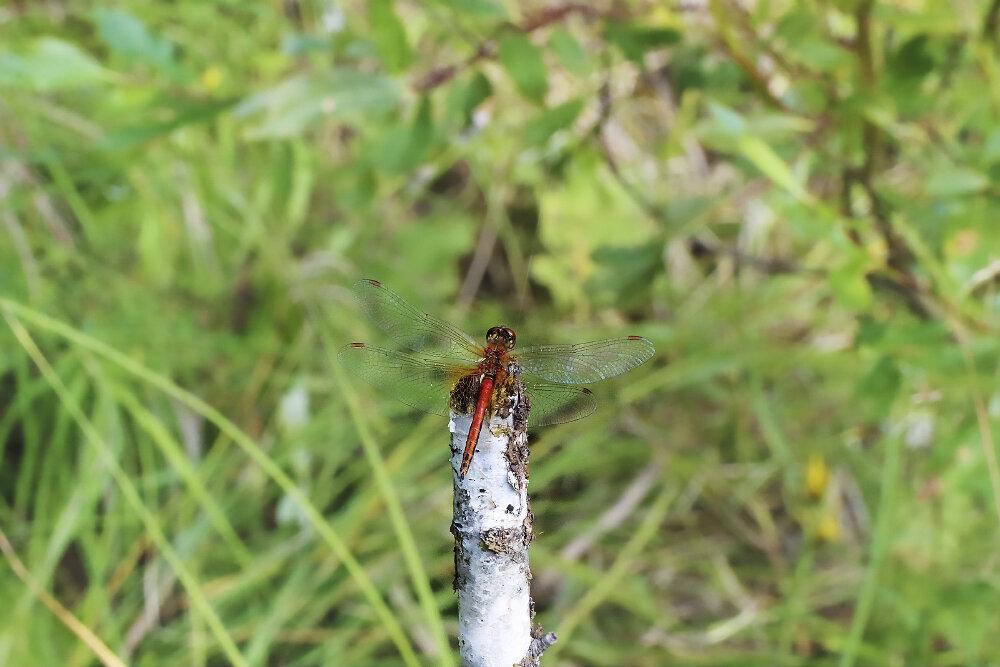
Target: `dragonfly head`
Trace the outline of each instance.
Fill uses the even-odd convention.
[[[488,344],[497,344],[501,345],[508,350],[514,348],[516,340],[516,336],[513,330],[505,326],[497,326],[491,328],[487,331],[486,338]]]

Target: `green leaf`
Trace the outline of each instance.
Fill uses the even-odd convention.
[[[368,14],[369,24],[376,49],[387,70],[392,73],[397,73],[406,69],[412,59],[412,53],[405,28],[395,12],[393,0],[371,0],[368,4]]]
[[[931,165],[930,170],[926,177],[926,185],[924,190],[927,195],[940,197],[971,194],[981,191],[989,186],[990,180],[986,175],[968,168],[956,165],[944,160],[940,160]]]
[[[917,81],[921,80],[935,68],[936,61],[931,49],[931,40],[928,35],[922,34],[909,39],[896,51],[886,58],[886,68],[891,75],[898,79],[909,79]]]
[[[709,103],[709,110],[712,117],[724,132],[734,135],[740,135],[746,133],[746,122],[743,117],[735,111],[718,103]]]
[[[774,29],[772,39],[785,43],[793,52],[799,48],[805,43],[816,40],[821,34],[820,30],[821,24],[820,17],[812,8],[802,4],[791,5],[788,11],[781,15]]]
[[[885,355],[876,362],[869,372],[859,381],[856,387],[856,394],[859,399],[864,399],[866,411],[873,417],[878,418],[884,417],[889,411],[899,391],[902,381],[902,376],[893,358]]]
[[[535,145],[544,144],[555,133],[571,126],[578,116],[583,107],[583,101],[578,99],[570,101],[551,109],[546,110],[536,118],[529,122],[524,131],[524,138],[527,143]]]
[[[872,302],[871,286],[867,278],[868,258],[862,251],[855,249],[849,258],[831,271],[829,275],[830,287],[839,302],[846,308],[852,310],[864,310],[870,307]]]
[[[898,113],[895,101],[884,90],[875,90],[859,91],[845,99],[840,108],[840,112],[846,120],[852,116],[858,116],[873,123],[882,128],[891,128],[896,122]]]
[[[591,255],[598,268],[596,275],[589,281],[593,290],[608,293],[612,298],[610,302],[621,308],[639,304],[643,299],[648,298],[648,290],[662,261],[663,244],[659,239],[649,243],[633,246],[606,246],[598,248]]]
[[[643,58],[646,52],[678,43],[681,37],[681,33],[675,29],[663,27],[653,27],[617,22],[609,22],[605,28],[605,38],[620,49],[626,57],[641,66]]]
[[[460,96],[458,102],[463,127],[471,124],[473,113],[493,92],[491,83],[481,71],[477,71],[465,88],[456,87],[455,89]]]
[[[833,0],[833,6],[846,14],[852,14],[857,11],[858,7],[866,0]]]
[[[801,135],[811,130],[814,126],[813,122],[802,116],[778,112],[759,111],[750,116],[744,116],[723,105],[712,102],[708,104],[711,118],[697,124],[697,136],[711,146],[728,152],[739,149],[739,141],[743,135],[751,136],[765,143],[779,143],[798,142]],[[752,152],[759,149],[750,147]]]
[[[122,10],[101,8],[93,11],[91,17],[97,29],[98,34],[112,52],[124,58],[149,64],[175,78],[186,78],[186,74],[178,66],[174,58],[174,45],[163,37],[151,34],[144,23],[134,16]]]
[[[292,57],[304,55],[317,52],[328,52],[332,50],[333,44],[329,35],[325,34],[318,35],[294,33],[283,36],[281,42],[281,50],[283,54]]]
[[[233,111],[237,117],[262,115],[263,119],[249,130],[250,138],[258,139],[295,136],[304,132],[307,128],[325,118],[344,118],[391,110],[399,104],[400,94],[396,82],[391,78],[348,69],[335,69],[330,71],[297,76],[283,82],[272,88],[252,95],[239,104]]]
[[[440,0],[441,3],[451,9],[464,13],[484,18],[489,18],[504,19],[508,18],[508,13],[504,6],[490,0]]]
[[[122,126],[107,133],[100,141],[98,145],[100,149],[110,151],[127,149],[154,139],[168,135],[178,129],[189,125],[211,121],[232,106],[231,100],[207,103],[189,102],[170,110],[174,116],[171,120],[142,122]],[[162,110],[156,109],[145,112],[148,117],[160,112],[162,116]]]
[[[797,59],[810,68],[825,72],[830,72],[839,68],[849,67],[853,61],[851,53],[837,45],[826,41],[814,40],[816,41],[805,41],[795,52]]]
[[[421,101],[410,127],[397,127],[385,134],[372,148],[373,162],[377,168],[390,175],[396,175],[410,170],[419,165],[424,158],[433,140],[434,130],[432,108],[429,96],[424,96]]]
[[[881,341],[885,334],[888,326],[883,322],[878,321],[869,315],[863,314],[857,318],[857,332],[854,337],[855,344],[859,346],[872,346],[877,344]]]
[[[549,46],[566,70],[577,75],[585,75],[590,69],[588,56],[579,43],[565,28],[560,26],[554,29],[549,40]]]
[[[1000,162],[1000,127],[994,127],[988,131],[982,148],[981,159],[987,163],[993,163]]]
[[[105,70],[90,56],[74,44],[53,37],[44,37],[35,41],[26,54],[0,53],[0,86],[33,89],[39,91],[51,91],[83,87],[101,82],[105,79]]]
[[[802,186],[795,177],[788,165],[779,157],[769,145],[755,135],[743,134],[738,139],[738,146],[741,153],[751,162],[768,178],[777,185],[790,193],[798,200],[804,202],[812,202],[812,197]]]
[[[509,33],[500,40],[498,47],[498,54],[499,60],[521,94],[530,100],[539,104],[543,103],[547,88],[547,73],[542,55],[527,36],[521,33]]]

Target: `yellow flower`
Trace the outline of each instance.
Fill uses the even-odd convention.
[[[223,79],[223,73],[222,69],[216,66],[209,66],[202,74],[200,79],[203,86],[208,90],[214,90],[219,87]]]
[[[805,484],[808,492],[813,498],[818,499],[824,495],[830,476],[830,472],[823,458],[819,455],[814,454],[810,458],[805,469],[804,474]]]
[[[832,542],[838,540],[841,535],[841,525],[834,511],[827,511],[820,521],[816,529],[816,534],[818,539],[825,542]]]

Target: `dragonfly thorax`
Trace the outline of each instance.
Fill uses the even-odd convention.
[[[513,330],[503,325],[490,328],[487,332],[486,339],[488,344],[493,345],[501,345],[507,350],[515,348],[516,336]]]

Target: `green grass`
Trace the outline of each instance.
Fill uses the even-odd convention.
[[[447,420],[413,412],[345,376],[333,351],[348,341],[386,342],[359,317],[349,287],[357,278],[378,278],[419,306],[476,335],[501,321],[516,328],[520,345],[640,333],[656,343],[655,359],[621,378],[593,387],[603,407],[589,419],[540,430],[532,435],[533,589],[540,623],[561,636],[543,666],[988,664],[996,661],[1000,479],[995,450],[998,397],[997,230],[1000,163],[998,45],[990,1],[954,8],[877,3],[710,3],[706,10],[650,2],[620,11],[521,12],[516,3],[204,3],[18,3],[0,9],[0,564],[0,665],[40,665],[457,665]]]

